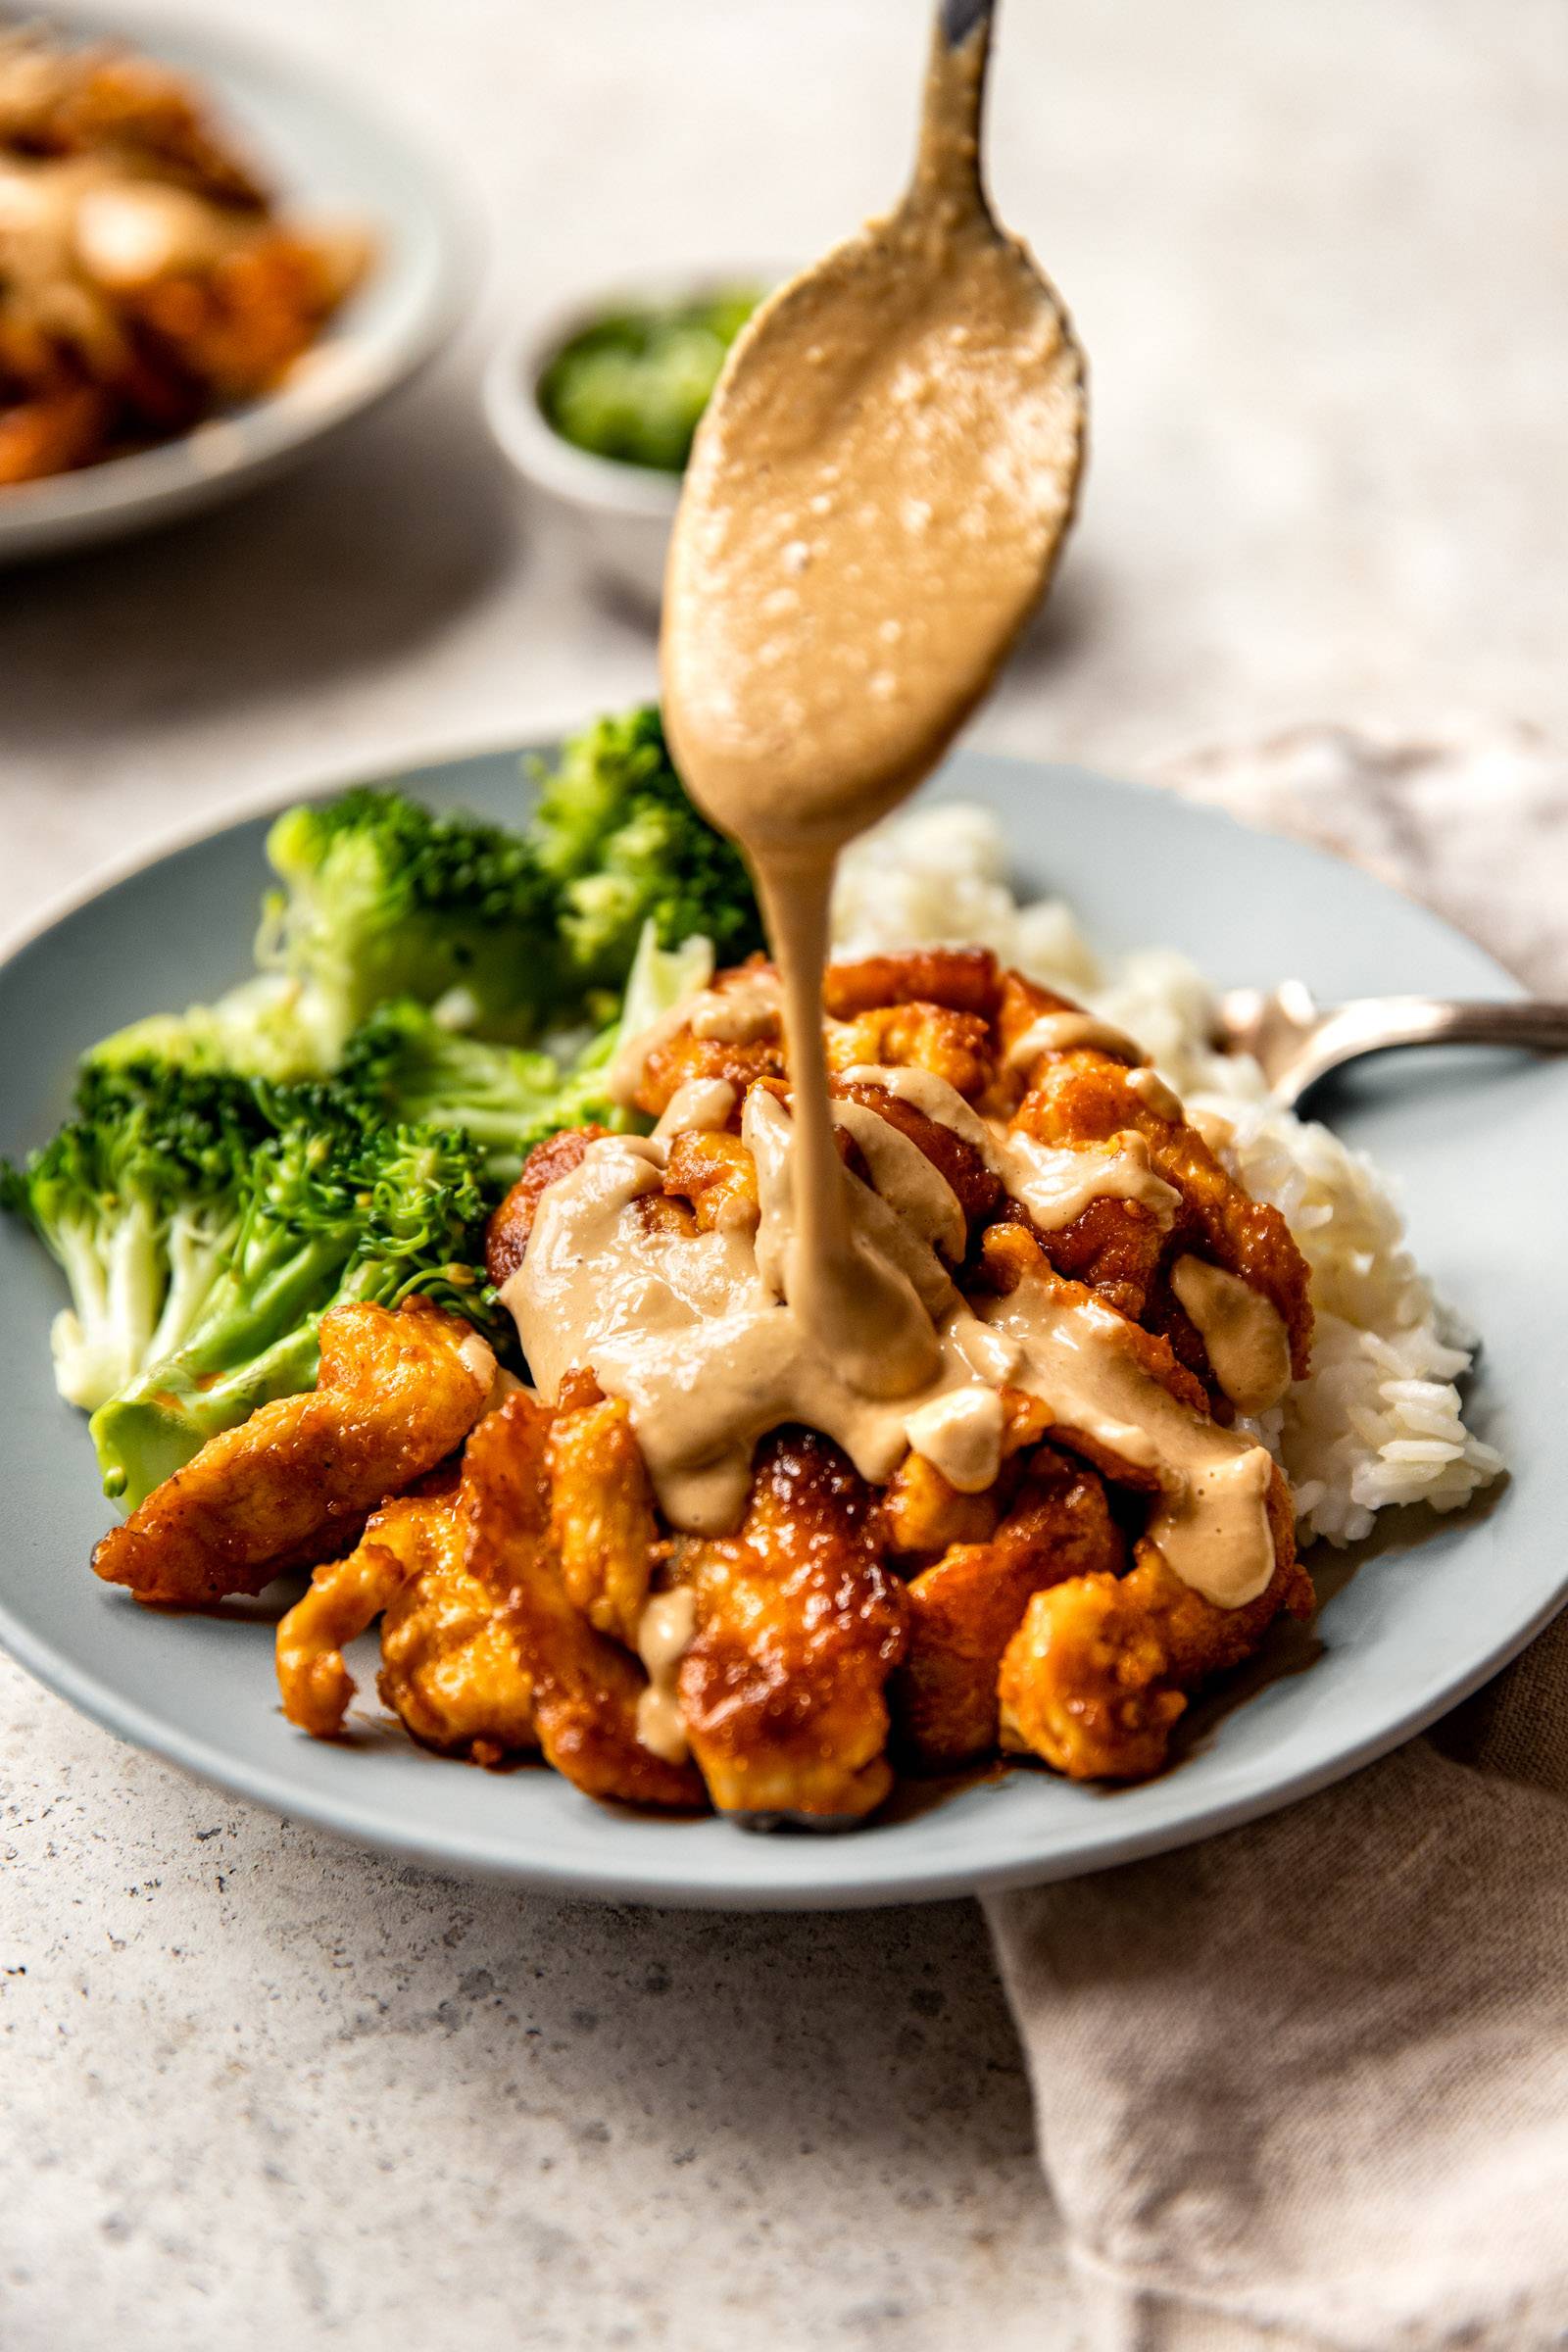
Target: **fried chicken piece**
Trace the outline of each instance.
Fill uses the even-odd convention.
[[[771,966],[760,956],[718,974],[695,1004],[689,1016],[671,1035],[657,1037],[645,1055],[633,1094],[634,1105],[652,1119],[661,1118],[678,1090],[692,1081],[721,1081],[734,1088],[737,1109],[749,1088],[760,1080],[782,1079],[786,1068],[781,1012]]]
[[[977,1494],[960,1494],[929,1459],[911,1450],[898,1467],[882,1495],[880,1514],[884,1542],[889,1552],[905,1561],[935,1560],[954,1545],[984,1544],[996,1530],[1002,1507],[993,1489]]]
[[[1002,985],[995,956],[988,949],[936,948],[882,955],[829,965],[824,977],[823,1005],[829,1017],[843,1022],[870,1009],[921,1003],[974,1015],[989,1023],[997,1018],[1002,1000]]]
[[[838,1074],[858,1063],[921,1066],[935,1071],[969,1097],[983,1092],[993,1076],[994,1055],[989,1023],[1000,994],[995,958],[986,951],[927,950],[830,966],[824,978],[825,1031],[830,1068]],[[692,1021],[656,1043],[645,1059],[635,1094],[636,1106],[654,1119],[662,1116],[679,1087],[693,1080],[721,1079],[734,1087],[739,1102],[758,1081],[778,1080],[787,1075],[780,1017],[747,1019],[733,1036],[713,1034],[713,999],[754,992],[757,975],[771,968],[759,960],[718,976]]]
[[[1067,1282],[1051,1266],[1039,1238],[1018,1223],[1001,1221],[986,1230],[981,1243],[979,1274],[998,1294],[1005,1296],[1029,1278],[1059,1292],[1075,1295],[1075,1300],[1100,1306],[1108,1315],[1112,1310],[1084,1285]],[[1144,1372],[1196,1414],[1208,1417],[1208,1397],[1201,1382],[1177,1360],[1167,1340],[1121,1316],[1119,1336],[1122,1345]],[[1052,1423],[1052,1440],[1081,1455],[1113,1482],[1152,1493],[1158,1484],[1154,1471],[1121,1457],[1101,1441],[1064,1423]]]
[[[1096,1198],[1068,1226],[1040,1235],[1048,1259],[1059,1273],[1090,1288],[1132,1321],[1144,1320],[1166,1247],[1166,1232],[1154,1214],[1140,1201],[1112,1197]]]
[[[316,1391],[265,1404],[240,1427],[218,1435],[95,1547],[94,1572],[150,1602],[197,1606],[235,1592],[256,1593],[283,1569],[328,1558],[357,1537],[368,1512],[445,1458],[478,1419],[494,1384],[496,1364],[487,1344],[466,1324],[416,1298],[396,1312],[364,1302],[331,1308],[320,1320],[320,1374]]]
[[[465,1487],[456,1501],[433,1507],[417,1538],[416,1572],[389,1594],[382,1626],[379,1694],[419,1743],[443,1752],[463,1754],[481,1764],[496,1764],[509,1754],[535,1749],[534,1687],[509,1594],[499,1592],[477,1573],[469,1557],[474,1544],[475,1498],[465,1462]]]
[[[1170,1732],[1194,1689],[1250,1656],[1280,1612],[1307,1619],[1315,1606],[1311,1583],[1297,1557],[1289,1488],[1275,1469],[1267,1504],[1275,1550],[1274,1576],[1259,1597],[1237,1608],[1221,1608],[1178,1578],[1155,1544],[1143,1540],[1129,1575],[1088,1574],[1036,1592],[1005,1651],[999,1680],[1002,1746],[1011,1752],[1032,1752],[1072,1779],[1135,1780],[1158,1771],[1166,1759]]]
[[[1004,1112],[1015,1107],[1027,1091],[1035,1070],[1073,1048],[1047,1048],[1025,1053],[1023,1043],[1037,1021],[1048,1015],[1083,1015],[1086,1009],[1073,1000],[1030,980],[1013,968],[1001,976],[1000,997],[995,1018],[1001,1063],[998,1082],[1003,1098],[994,1107]],[[1123,1067],[1147,1059],[1129,1038],[1122,1053],[1111,1052],[1111,1038],[1120,1034],[1107,1026],[1104,1041],[1091,1050]]]
[[[1180,1361],[1206,1381],[1211,1402],[1226,1420],[1232,1410],[1212,1375],[1200,1338],[1169,1291],[1169,1269],[1184,1254],[1195,1253],[1245,1279],[1274,1305],[1288,1330],[1294,1378],[1305,1375],[1311,1336],[1308,1270],[1279,1210],[1251,1199],[1233,1179],[1186,1117],[1110,1047],[1091,1041],[1031,1054],[1027,1069],[1005,1070],[988,1108],[1005,1108],[1013,1089],[1024,1088],[1009,1120],[1013,1129],[1056,1149],[1105,1150],[1130,1134],[1141,1138],[1153,1173],[1180,1196],[1172,1223],[1164,1224],[1136,1200],[1097,1199],[1071,1225],[1039,1237],[1054,1267],[1084,1282],[1128,1315],[1168,1337]],[[1069,1001],[1010,973],[1004,976],[998,1027],[1005,1062],[1041,1014],[1077,1012]]]
[[[550,1184],[580,1165],[590,1144],[611,1132],[598,1124],[589,1124],[582,1127],[563,1130],[543,1140],[530,1152],[519,1176],[491,1216],[486,1231],[485,1257],[489,1281],[499,1290],[521,1265],[541,1196]]]
[[[224,205],[251,211],[266,206],[267,190],[244,160],[211,128],[195,86],[175,72],[149,59],[110,45],[71,50],[57,45],[46,32],[24,26],[0,36],[0,141],[20,152],[38,156],[108,152],[156,176],[174,179]]]
[[[664,1178],[665,1194],[688,1200],[694,1210],[696,1231],[755,1231],[760,1218],[756,1168],[753,1156],[738,1135],[727,1132],[685,1131],[672,1138]]]
[[[1308,1270],[1280,1210],[1246,1194],[1185,1118],[1167,1118],[1131,1085],[1128,1068],[1108,1057],[1085,1050],[1045,1056],[1016,1114],[1016,1125],[1050,1144],[1103,1143],[1130,1129],[1145,1137],[1153,1170],[1182,1197],[1175,1221],[1164,1242],[1162,1263],[1165,1267],[1192,1251],[1240,1276],[1266,1298],[1281,1316],[1289,1336],[1293,1377],[1303,1377],[1309,1361],[1312,1323]],[[1047,1247],[1054,1261],[1056,1237],[1048,1237]]]
[[[894,1711],[902,1741],[927,1767],[952,1767],[996,1747],[999,1724],[998,1677],[1002,1662],[1033,1593],[1067,1580],[1096,1574],[1118,1575],[1125,1564],[1125,1544],[1111,1514],[1103,1486],[1094,1471],[1043,1446],[1033,1458],[1019,1498],[988,1542],[956,1544],[908,1586],[909,1645],[893,1685]]]
[[[551,1490],[551,1533],[565,1589],[573,1603],[601,1633],[612,1635],[633,1649],[653,1570],[669,1548],[660,1535],[653,1490],[625,1402],[603,1398],[557,1414],[550,1433],[547,1461]]]
[[[355,1689],[340,1652],[384,1610],[378,1693],[421,1745],[487,1764],[537,1745],[532,1713],[533,1687],[510,1613],[510,1592],[499,1593],[473,1574],[466,1561],[471,1535],[470,1494],[449,1478],[443,1492],[398,1498],[371,1516],[360,1545],[345,1559],[317,1569],[310,1591],[279,1625],[276,1647],[278,1680],[286,1717],[318,1738],[336,1735]]]
[[[0,488],[29,481],[76,467],[99,449],[111,413],[111,404],[97,386],[63,379],[57,387],[35,398],[0,407]]]
[[[830,1071],[837,1076],[859,1064],[921,1067],[944,1079],[968,1100],[978,1100],[991,1084],[995,1067],[990,1027],[983,1016],[934,1004],[912,1002],[866,1009],[846,1022],[829,1021],[826,1025],[826,1049]]]
[[[344,1559],[317,1568],[309,1591],[278,1624],[275,1662],[283,1712],[289,1721],[318,1739],[338,1736],[356,1687],[341,1654],[344,1647],[365,1633],[412,1573],[406,1561],[386,1545],[366,1539]]]
[[[486,1763],[514,1747],[531,1747],[531,1688],[493,1595],[464,1570],[466,1524],[457,1482],[449,1476],[438,1493],[401,1496],[372,1513],[356,1550],[316,1570],[310,1588],[277,1627],[277,1686],[288,1720],[321,1740],[338,1734],[356,1689],[342,1653],[385,1610],[381,1646],[381,1696],[424,1746],[477,1754]]]
[[[760,1447],[747,1515],[738,1536],[682,1544],[677,1571],[695,1593],[698,1631],[679,1670],[679,1703],[692,1747],[715,1806],[723,1812],[824,1824],[860,1818],[882,1800],[893,1779],[884,1751],[890,1727],[884,1688],[906,1640],[904,1590],[877,1556],[871,1494],[829,1441],[806,1430],[779,1431]]]
[[[1049,1259],[1058,1272],[1091,1288],[1132,1320],[1141,1320],[1165,1248],[1166,1227],[1148,1203],[1111,1195],[1094,1199],[1070,1224],[1046,1232],[1035,1226],[1026,1209],[1012,1203],[1007,1212],[1036,1232]],[[1016,1051],[1026,1034],[1043,1015],[1077,1013],[1083,1008],[1010,971],[1004,976],[998,1025],[1002,1058],[997,1085],[985,1107],[1006,1117],[1012,1130],[1063,1149],[1067,1139],[1042,1132],[1028,1114],[1028,1081],[1032,1074],[1075,1055],[1087,1066],[1127,1066],[1117,1055],[1096,1047],[1054,1050],[1033,1054],[1025,1067],[1018,1064]]]
[[[127,315],[157,342],[163,356],[203,386],[209,397],[227,402],[253,397],[272,386],[314,340],[364,266],[363,248],[357,266],[344,241],[308,240],[279,228],[258,233],[200,272],[165,276],[124,294]]]
[[[961,1494],[929,1459],[911,1449],[880,1495],[879,1538],[888,1551],[906,1561],[934,1564],[952,1545],[984,1544],[994,1534],[1017,1488],[1017,1463],[1023,1451],[1038,1443],[1051,1421],[1050,1411],[1041,1400],[1021,1390],[1007,1387],[1002,1391],[1004,1416],[1002,1448],[1003,1470],[994,1486],[980,1494]]]
[[[533,1685],[533,1718],[546,1761],[589,1795],[676,1809],[701,1808],[704,1788],[695,1769],[657,1757],[637,1737],[638,1703],[648,1681],[641,1667],[625,1648],[592,1627],[571,1601],[551,1535],[550,1413],[525,1392],[517,1392],[474,1431],[465,1456],[465,1494],[470,1528],[465,1565],[492,1592],[507,1594],[507,1615]]]

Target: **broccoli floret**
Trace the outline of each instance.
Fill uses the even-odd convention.
[[[326,804],[301,806],[282,814],[269,832],[268,855],[284,887],[266,902],[257,961],[303,984],[321,1009],[323,1030],[340,1046],[378,1003],[404,996],[427,1003],[460,997],[462,1025],[481,1034],[525,1041],[560,1001],[557,891],[530,843],[467,816],[436,813],[395,793],[362,787]]]
[[[56,1317],[51,1336],[57,1385],[68,1400],[91,1411],[156,1357],[182,1342],[238,1229],[241,1199],[253,1153],[272,1125],[265,1105],[247,1083],[148,1061],[82,1072],[74,1116],[21,1168],[0,1165],[0,1204],[27,1219],[65,1271],[73,1302]]]
[[[210,1004],[135,1022],[94,1049],[92,1059],[109,1067],[153,1056],[196,1070],[244,1072],[283,1084],[334,1072],[350,1036],[381,1003],[402,999],[439,1007],[444,1026],[499,1042],[527,1046],[548,1026],[603,1023],[612,1015],[646,919],[666,948],[697,934],[710,939],[721,961],[737,960],[762,942],[753,888],[738,854],[692,807],[669,760],[656,708],[601,720],[566,744],[558,768],[542,782],[537,814],[525,839],[471,818],[433,812],[398,794],[368,787],[287,811],[270,828],[268,853],[282,887],[268,896],[256,949],[261,973]]]
[[[283,1084],[318,1078],[331,1068],[341,1045],[337,1017],[318,993],[281,974],[269,973],[240,984],[210,1004],[193,1004],[185,1012],[149,1015],[111,1035],[91,1050],[88,1064],[110,1069],[151,1060],[179,1065],[193,1072],[239,1072]]]
[[[380,1007],[350,1041],[339,1075],[379,1114],[464,1130],[481,1150],[487,1179],[501,1187],[514,1181],[532,1147],[560,1129],[594,1122],[618,1131],[636,1122],[607,1093],[608,1067],[620,1030],[616,1023],[602,1031],[570,1061],[546,1053],[497,1045],[454,1033],[421,1004],[403,1000]]]
[[[574,336],[558,352],[541,376],[537,395],[542,412],[561,437],[598,456],[675,473],[685,468],[696,428],[731,345],[761,297],[758,290],[735,288],[694,303],[608,315]]]
[[[298,1090],[286,1105],[292,1116],[253,1153],[233,1238],[217,1278],[177,1348],[148,1364],[94,1413],[91,1425],[107,1491],[133,1506],[189,1459],[212,1435],[242,1423],[259,1404],[314,1386],[318,1364],[318,1324],[328,1306],[357,1299],[393,1305],[417,1293],[464,1316],[500,1344],[504,1319],[482,1272],[483,1220],[490,1202],[479,1147],[454,1131],[375,1121],[338,1088]]]
[[[448,999],[459,1023],[486,1035],[526,1040],[558,1006],[566,960],[560,948],[558,890],[526,841],[476,819],[432,811],[397,794],[364,786],[327,803],[297,806],[273,821],[267,854],[283,887],[267,895],[255,948],[261,972],[213,1003],[138,1021],[96,1046],[91,1058],[109,1065],[152,1055],[200,1069],[240,1071],[283,1083],[331,1073],[353,1029],[384,999],[407,996],[428,1004]]]
[[[650,706],[599,721],[566,743],[558,767],[542,779],[531,837],[541,866],[563,891],[562,926],[580,987],[623,986],[645,921],[654,920],[660,946],[670,949],[698,934],[711,941],[720,964],[739,960],[762,944],[762,930],[752,884],[738,851],[693,808],[669,759],[659,710]]]

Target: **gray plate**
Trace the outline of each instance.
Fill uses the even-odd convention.
[[[358,1745],[316,1744],[278,1715],[268,1627],[240,1615],[163,1617],[95,1583],[85,1563],[106,1516],[82,1421],[52,1393],[45,1341],[60,1295],[55,1271],[24,1231],[0,1231],[7,1345],[0,1356],[0,1480],[8,1523],[0,1573],[0,1639],[39,1678],[119,1734],[273,1808],[429,1861],[598,1896],[732,1907],[834,1906],[901,1901],[1061,1877],[1183,1843],[1266,1812],[1340,1778],[1425,1725],[1515,1652],[1566,1596],[1557,1462],[1568,1403],[1561,1313],[1561,1172],[1568,1155],[1568,1064],[1455,1054],[1376,1064],[1335,1100],[1335,1121],[1403,1182],[1414,1245],[1448,1296],[1486,1334],[1485,1367],[1470,1411],[1514,1466],[1491,1510],[1462,1524],[1423,1518],[1333,1585],[1311,1642],[1282,1644],[1265,1674],[1199,1713],[1174,1770],[1150,1786],[1107,1793],[1019,1768],[842,1838],[749,1836],[719,1821],[669,1823],[597,1807],[543,1768],[492,1775],[437,1760],[365,1716]],[[1518,993],[1479,948],[1359,871],[1175,799],[1074,771],[959,755],[934,789],[985,801],[1004,817],[1021,884],[1066,892],[1105,949],[1164,941],[1189,952],[1225,985],[1299,974],[1324,998],[1382,990]],[[212,994],[243,974],[262,878],[262,818],[168,854],[68,912],[0,968],[0,1149],[14,1153],[42,1139],[64,1106],[75,1053],[124,1019]],[[490,755],[418,769],[397,779],[420,796],[515,821],[524,803],[515,755]]]
[[[166,445],[34,483],[0,489],[0,564],[106,542],[206,509],[281,470],[404,383],[443,344],[458,317],[469,272],[451,202],[431,167],[405,135],[316,73],[193,24],[138,11],[45,6],[31,12],[71,38],[120,40],[199,78],[291,212],[364,223],[377,240],[377,257],[364,285],[274,394],[231,410]]]

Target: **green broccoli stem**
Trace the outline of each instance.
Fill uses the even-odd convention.
[[[182,1347],[151,1362],[93,1414],[90,1428],[108,1494],[122,1498],[130,1509],[194,1455],[208,1439],[241,1422],[262,1403],[313,1385],[318,1358],[316,1327],[321,1307],[330,1300],[354,1244],[351,1233],[328,1231],[298,1244],[272,1267],[263,1268],[241,1243],[236,1258],[214,1285]]]
[[[74,1303],[56,1317],[51,1336],[57,1385],[67,1400],[89,1411],[115,1392],[145,1359],[158,1319],[164,1290],[161,1255],[162,1221],[147,1200],[137,1197],[109,1210],[105,1219],[61,1219],[47,1239],[67,1277]]]
[[[159,1375],[171,1373],[170,1365],[158,1365],[122,1395],[114,1396],[91,1417],[89,1427],[101,1468],[105,1494],[131,1510],[186,1464],[209,1439],[243,1424],[262,1404],[309,1390],[316,1384],[319,1358],[317,1316],[306,1326],[286,1334],[262,1354],[196,1391],[160,1386]]]
[[[209,1299],[238,1234],[238,1219],[230,1213],[218,1221],[182,1207],[171,1218],[167,1237],[168,1289],[157,1324],[137,1365],[165,1358],[184,1345]]]

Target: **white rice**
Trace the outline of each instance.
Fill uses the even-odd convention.
[[[1471,1368],[1475,1341],[1458,1328],[1404,1246],[1402,1219],[1388,1180],[1324,1127],[1272,1107],[1255,1061],[1212,1052],[1213,993],[1194,964],[1174,952],[1151,948],[1102,966],[1063,901],[1018,905],[1006,883],[1007,858],[1000,826],[981,807],[949,803],[895,818],[845,854],[834,903],[834,947],[849,955],[942,943],[983,945],[1041,983],[1078,999],[1135,1036],[1193,1111],[1219,1114],[1233,1127],[1221,1154],[1250,1194],[1281,1208],[1311,1269],[1316,1323],[1311,1373],[1256,1428],[1292,1481],[1302,1535],[1344,1544],[1364,1538],[1382,1507],[1413,1502],[1453,1510],[1499,1474],[1503,1460],[1464,1427],[1458,1383]]]

